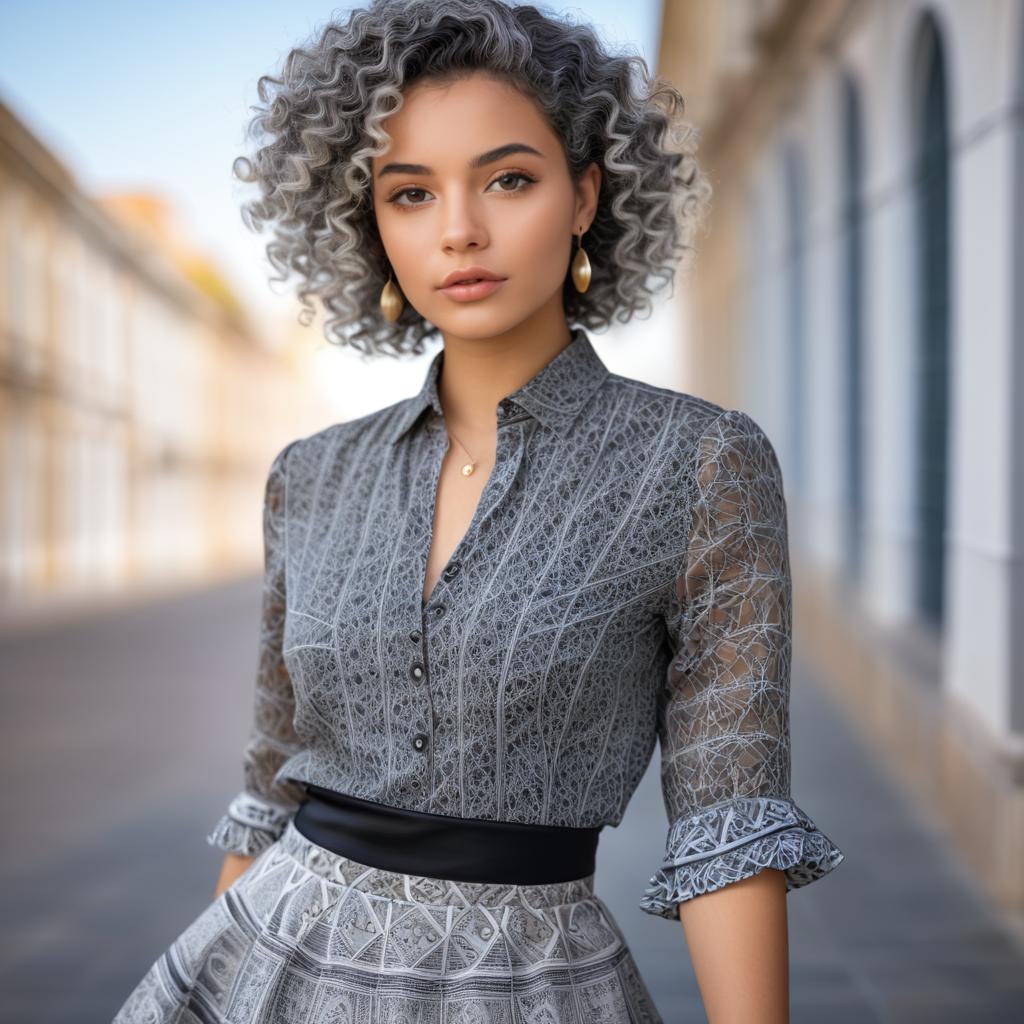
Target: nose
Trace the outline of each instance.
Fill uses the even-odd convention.
[[[482,203],[466,189],[452,189],[447,194],[442,206],[442,222],[440,243],[442,248],[448,250],[461,250],[471,247],[481,248],[487,245],[488,235],[483,219]]]

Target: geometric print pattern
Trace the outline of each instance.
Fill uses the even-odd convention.
[[[772,798],[736,798],[676,820],[670,829],[666,860],[653,877],[641,901],[642,910],[676,920],[678,903],[748,877],[769,866],[784,871],[787,892],[820,878],[844,860],[844,855],[791,800]]]
[[[243,755],[243,786],[206,838],[215,847],[255,856],[278,841],[304,797],[303,781],[408,810],[468,818],[589,828],[619,823],[657,745],[668,826],[664,854],[638,905],[649,914],[674,919],[680,901],[771,866],[785,870],[791,889],[822,876],[842,861],[843,854],[792,801],[789,724],[792,605],[786,507],[781,470],[770,440],[751,416],[692,395],[611,373],[578,326],[569,344],[526,383],[498,403],[495,462],[470,523],[427,601],[422,600],[438,478],[449,444],[438,387],[445,351],[436,352],[418,395],[288,443],[271,462],[264,503],[265,574],[252,730]]]
[[[439,1024],[595,1024],[660,1024],[661,1020],[616,922],[593,890],[593,875],[563,883],[525,885],[455,882],[381,870],[351,860],[310,842],[289,822],[279,840],[264,849],[242,875],[198,916],[149,970],[114,1018],[114,1024],[213,1024],[296,1024],[310,1022],[361,1024],[432,1022]]]
[[[211,845],[229,849],[246,856],[255,856],[278,837],[295,814],[290,806],[276,805],[264,799],[259,799],[246,792],[241,792],[235,796],[229,804],[227,812],[220,820],[214,832],[207,837]]]

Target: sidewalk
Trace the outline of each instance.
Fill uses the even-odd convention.
[[[1019,1019],[1024,1011],[1024,951],[945,836],[939,823],[917,806],[886,773],[865,740],[843,721],[831,698],[814,685],[800,665],[793,695],[795,786],[802,785],[828,818],[821,823],[848,856],[831,877],[815,883],[815,901],[791,901],[794,936],[794,988],[808,991],[820,989],[823,997],[849,991],[866,1012],[842,1020],[981,1024]],[[814,977],[816,963],[823,971]]]

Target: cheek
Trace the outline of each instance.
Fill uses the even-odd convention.
[[[414,215],[405,216],[398,214],[389,217],[385,215],[378,219],[378,230],[387,255],[387,259],[406,296],[422,302],[426,292],[432,290],[432,282],[426,277],[424,254],[437,246],[436,233],[426,225],[427,218]]]
[[[380,214],[377,219],[378,232],[393,265],[400,269],[404,263],[412,262],[414,252],[422,252],[423,239],[419,236],[425,231],[422,225],[416,224],[423,218],[387,212]]]
[[[571,227],[565,220],[563,207],[538,207],[516,211],[509,217],[502,233],[504,237],[500,241],[504,249],[506,245],[522,271],[539,276],[550,272],[552,267],[561,267],[567,257],[571,240]]]

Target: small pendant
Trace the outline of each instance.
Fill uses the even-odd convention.
[[[462,475],[467,476],[471,475],[474,471],[474,466],[472,463],[468,463],[462,466],[461,471]]]

